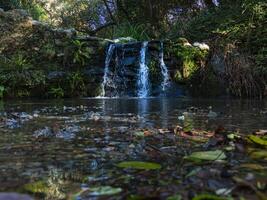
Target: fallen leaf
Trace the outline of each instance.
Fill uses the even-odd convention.
[[[215,161],[222,160],[226,159],[226,156],[223,151],[219,150],[214,150],[216,151],[207,151],[195,152],[188,156],[183,157],[185,158],[185,159],[198,162],[203,160],[206,161]]]
[[[263,170],[266,168],[264,167],[263,166],[259,164],[249,163],[244,163],[246,164],[242,164],[241,163],[240,168],[247,168],[255,170]]]
[[[118,167],[123,168],[130,168],[137,169],[152,170],[161,169],[161,165],[156,163],[149,162],[133,161],[125,161],[127,162],[122,162],[117,164]]]

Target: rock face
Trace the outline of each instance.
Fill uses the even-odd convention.
[[[99,66],[104,66],[104,57],[106,45],[109,41],[99,38],[84,36],[77,36],[77,31],[73,29],[66,30],[62,29],[58,29],[51,27],[47,24],[34,20],[23,10],[13,10],[5,12],[0,9],[0,67],[0,86],[4,86],[5,90],[3,95],[11,97],[38,96],[55,97],[59,95],[66,96],[94,96],[97,91],[98,86],[101,79],[93,74],[87,74],[83,73],[89,71],[93,72],[99,70]],[[58,94],[60,90],[65,94]]]

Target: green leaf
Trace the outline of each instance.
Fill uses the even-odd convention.
[[[214,195],[208,194],[200,194],[202,195],[197,195],[197,196],[192,199],[194,200],[226,200],[226,198],[219,197]]]
[[[122,162],[116,165],[121,168],[130,168],[137,169],[152,170],[161,169],[161,165],[156,163],[149,162],[133,161],[125,161],[127,162]]]
[[[166,199],[168,200],[182,200],[182,196],[178,194],[177,195],[171,196]]]
[[[140,131],[138,131],[134,133],[134,135],[140,137],[144,137],[145,136],[144,132]]]
[[[267,146],[267,140],[265,140],[257,136],[253,135],[249,135],[248,138],[253,142],[260,145]]]
[[[219,150],[214,150],[216,151],[207,151],[195,152],[188,156],[183,157],[188,160],[200,162],[199,161],[205,160],[203,161],[211,161],[222,160],[226,159],[226,156],[223,151]]]
[[[251,163],[243,163],[245,164],[242,164],[241,163],[240,168],[246,168],[254,170],[264,170],[265,168],[265,167],[259,164]]]
[[[122,189],[120,188],[116,188],[109,186],[101,186],[99,187],[93,187],[89,189],[86,191],[85,191],[86,193],[89,192],[88,194],[91,196],[99,196],[110,195],[114,195],[122,192]]]

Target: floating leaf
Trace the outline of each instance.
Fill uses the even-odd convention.
[[[125,161],[127,162],[122,162],[116,165],[121,168],[128,168],[139,169],[152,170],[161,169],[161,165],[156,163],[149,162],[133,161]]]
[[[257,136],[253,135],[249,135],[248,138],[253,142],[260,145],[267,146],[267,140],[265,140]]]
[[[211,161],[222,160],[226,159],[226,156],[223,151],[219,150],[214,150],[216,151],[209,151],[195,152],[188,156],[185,156],[184,158],[192,161],[196,161],[198,162],[202,160],[207,161]]]
[[[140,131],[138,131],[134,133],[134,135],[140,137],[144,137],[145,136],[144,132]]]

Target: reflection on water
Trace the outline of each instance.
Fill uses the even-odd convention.
[[[127,144],[129,136],[128,131],[137,128],[173,128],[176,124],[192,128],[213,129],[220,125],[232,130],[239,130],[245,133],[249,133],[258,129],[267,129],[267,102],[262,101],[232,100],[179,99],[155,98],[133,99],[90,99],[59,101],[21,101],[0,103],[1,115],[13,117],[14,113],[25,112],[31,115],[35,114],[39,116],[23,123],[20,128],[9,129],[4,127],[0,127],[1,134],[0,141],[0,177],[1,191],[14,191],[29,183],[38,182],[37,186],[28,186],[32,190],[47,193],[64,199],[68,193],[74,193],[89,176],[105,177],[107,175],[105,170],[113,165],[113,160],[123,160],[127,158],[137,158],[138,144],[132,152],[129,147],[134,144]],[[34,131],[48,127],[55,133],[59,130],[65,130],[72,124],[79,126],[81,130],[73,140],[66,140],[54,137],[38,138],[33,137]],[[212,107],[212,111],[217,113],[218,117],[212,119],[208,117],[209,107]],[[93,120],[87,116],[92,112],[99,114],[100,120]],[[117,150],[113,155],[108,154],[113,149]],[[179,120],[178,116],[185,116],[184,120]]]

